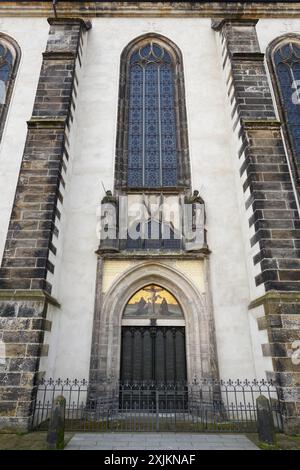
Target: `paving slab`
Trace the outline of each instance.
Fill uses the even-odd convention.
[[[65,450],[196,450],[258,450],[258,447],[248,439],[245,435],[237,434],[214,434],[168,433],[117,433],[76,433],[66,446]]]

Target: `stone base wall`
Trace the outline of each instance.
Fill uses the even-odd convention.
[[[267,374],[269,379],[276,381],[279,385],[280,396],[283,412],[283,422],[285,432],[293,434],[300,432],[300,321],[300,292],[296,293],[288,293],[271,292],[251,303],[250,309],[261,305],[264,310],[264,315],[258,319],[258,326],[260,330],[266,330],[268,335],[268,343],[262,345],[262,349],[263,355],[272,358],[273,366],[274,371]]]
[[[0,418],[0,429],[7,428],[26,429],[30,427],[37,382],[40,377],[39,366],[40,357],[47,354],[48,346],[44,344],[44,331],[51,331],[51,322],[46,320],[47,306],[47,300],[44,295],[37,293],[35,300],[32,292],[32,298],[27,300],[19,298],[12,293],[11,298],[2,299],[0,295]]]

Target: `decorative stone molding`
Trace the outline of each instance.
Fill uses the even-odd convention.
[[[299,2],[271,2],[265,3],[259,2],[220,2],[216,1],[208,2],[195,2],[191,1],[175,2],[118,2],[116,6],[114,2],[90,1],[82,4],[82,1],[68,1],[64,2],[60,1],[56,8],[58,14],[61,19],[72,16],[78,16],[87,18],[96,17],[145,17],[156,18],[169,16],[174,18],[193,17],[219,18],[222,17],[229,19],[242,17],[250,20],[257,17],[264,18],[290,18],[292,13],[294,18],[300,18],[300,9]],[[17,16],[35,17],[46,16],[53,14],[52,4],[44,1],[28,1],[24,4],[20,5],[20,1],[2,1],[0,7],[0,11],[1,17],[6,16],[12,17]]]
[[[140,197],[131,199],[131,195],[125,196],[113,196],[111,191],[107,191],[107,195],[102,199],[101,206],[100,241],[97,253],[101,254],[119,252],[135,252],[146,251],[150,256],[155,251],[172,253],[179,252],[196,252],[209,253],[205,223],[206,218],[205,211],[205,204],[198,191],[194,191],[194,195],[185,197],[172,195],[171,203],[165,194],[151,195],[150,201],[148,192]],[[149,230],[149,226],[153,221],[161,226],[161,233]],[[135,204],[139,209],[135,214],[130,211],[130,206]],[[172,227],[173,220],[170,215],[172,209],[176,221]],[[140,229],[133,233],[132,227],[136,227],[140,225]],[[169,228],[169,232],[163,230]],[[132,237],[137,234],[137,238]]]

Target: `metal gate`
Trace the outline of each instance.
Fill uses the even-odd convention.
[[[55,380],[49,379],[39,385],[33,413],[32,429],[41,430],[47,429],[53,401],[56,396],[63,395],[66,400],[65,426],[67,431],[107,432],[162,431],[191,432],[257,432],[257,419],[256,398],[260,395],[266,396],[269,400],[276,431],[282,431],[282,412],[276,385],[272,382],[253,380],[255,381],[214,381],[206,380],[196,381],[191,384],[183,383],[114,383],[90,384],[86,381]]]

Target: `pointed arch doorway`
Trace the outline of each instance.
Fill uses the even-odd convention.
[[[176,298],[166,289],[156,284],[150,284],[137,291],[129,300],[123,313],[122,322],[121,345],[121,357],[120,378],[121,382],[132,383],[142,382],[171,383],[185,382],[187,378],[185,334],[185,322],[182,310]]]
[[[183,274],[173,265],[152,260],[137,262],[132,266],[120,269],[121,262],[118,258],[117,264],[119,273],[109,287],[105,287],[110,271],[110,261],[100,259],[98,273],[99,285],[98,292],[102,293],[96,298],[90,365],[90,380],[93,384],[96,395],[101,388],[101,384],[106,383],[114,389],[120,380],[122,365],[122,327],[137,327],[141,326],[152,327],[150,314],[145,318],[141,315],[128,315],[126,308],[131,298],[146,286],[153,284],[162,287],[175,297],[183,316],[168,318],[161,316],[156,318],[155,327],[184,327],[185,334],[186,368],[187,382],[191,383],[196,378],[218,378],[218,373],[212,310],[211,305],[208,301],[206,292],[202,292]],[[162,308],[158,302],[157,310]],[[166,323],[171,320],[172,324]]]

